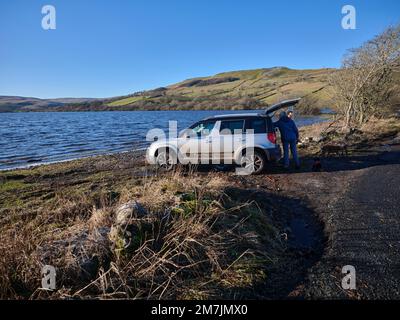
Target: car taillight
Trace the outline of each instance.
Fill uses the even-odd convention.
[[[275,132],[271,132],[267,134],[267,138],[271,143],[276,144],[276,136]]]

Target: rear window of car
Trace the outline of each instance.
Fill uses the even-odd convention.
[[[220,133],[223,134],[227,135],[231,134],[231,135],[235,133],[242,133],[243,131],[244,124],[244,120],[223,120],[222,122],[221,120]],[[242,132],[237,132],[240,131]]]
[[[262,118],[256,118],[252,119],[247,119],[246,122],[246,130],[252,129],[253,131],[254,129],[254,134],[260,134],[267,133],[266,121]]]

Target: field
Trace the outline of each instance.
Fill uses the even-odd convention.
[[[279,230],[286,224],[287,214],[280,210],[279,218],[275,218],[279,197],[265,191],[242,187],[240,182],[222,173],[176,171],[170,174],[158,173],[131,154],[86,159],[28,169],[0,172],[0,247],[2,254],[0,258],[0,298],[62,298],[149,298],[172,299],[258,298],[287,294],[287,283],[269,292],[267,287],[273,285],[273,279],[284,270],[283,265],[295,268],[293,253],[288,252],[288,245],[282,241]],[[49,292],[38,289],[41,280],[41,268],[46,263],[57,268],[57,291]],[[289,281],[297,281],[295,277]]]

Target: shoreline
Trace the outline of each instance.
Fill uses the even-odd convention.
[[[350,227],[357,229],[360,221],[351,219],[354,211],[371,234],[362,240],[364,249],[372,246],[375,232],[396,236],[390,223],[376,225],[374,216],[361,205],[365,200],[351,187],[361,188],[368,183],[369,175],[392,191],[393,173],[400,169],[400,140],[396,140],[400,133],[400,125],[396,122],[381,121],[383,128],[398,126],[395,131],[383,132],[377,136],[376,123],[371,124],[370,133],[352,137],[349,155],[324,157],[322,172],[313,172],[311,168],[314,156],[321,145],[318,139],[330,123],[317,124],[300,130],[303,137],[315,137],[314,141],[299,149],[302,161],[301,169],[285,171],[278,165],[269,167],[266,173],[258,176],[238,176],[232,171],[220,172],[208,167],[164,173],[146,164],[141,154],[129,152],[99,156],[38,166],[28,169],[0,171],[0,248],[6,254],[3,265],[0,259],[0,280],[16,294],[12,298],[8,291],[0,292],[2,298],[46,299],[35,291],[40,280],[39,273],[27,282],[21,269],[32,270],[43,264],[56,265],[62,276],[63,291],[50,293],[53,299],[77,298],[75,292],[82,292],[79,298],[131,298],[132,291],[104,296],[96,285],[86,293],[82,289],[102,276],[101,270],[108,270],[110,262],[126,271],[125,257],[141,263],[143,259],[138,248],[125,252],[121,244],[127,241],[125,233],[114,233],[120,226],[122,208],[134,203],[138,212],[149,211],[149,216],[135,219],[133,224],[127,224],[131,231],[148,230],[158,226],[165,212],[174,216],[169,229],[165,230],[167,238],[171,230],[179,230],[179,236],[192,238],[201,243],[225,235],[234,248],[208,246],[224,259],[218,263],[228,268],[229,272],[210,275],[207,268],[195,270],[195,284],[207,283],[207,294],[186,278],[179,279],[179,284],[167,290],[165,299],[232,298],[231,293],[237,297],[255,299],[312,299],[326,297],[348,299],[355,298],[340,290],[340,275],[332,261],[349,264],[338,249],[342,240],[334,230],[340,230],[345,236]],[[358,287],[357,295],[365,298],[374,297],[395,296],[392,289],[400,284],[400,279],[387,278],[388,293],[377,285],[374,274],[380,270],[365,271],[363,265],[355,266],[361,270],[358,276],[378,291]],[[148,278],[136,276],[136,268],[129,271],[125,276],[142,286],[139,292],[148,292]],[[24,284],[26,291],[21,292],[7,279],[16,278]],[[387,205],[388,222],[398,219]],[[206,218],[215,215],[220,223],[215,230],[210,227],[216,223]],[[375,199],[368,188],[362,193],[369,199]],[[384,256],[390,256],[392,251],[378,247]],[[189,249],[196,254],[203,252],[201,247]],[[343,214],[341,203],[349,203]],[[82,270],[89,270],[89,277],[82,275]],[[366,251],[361,258],[372,259]],[[246,255],[249,249],[256,256]],[[84,252],[74,249],[79,247],[85,248]],[[150,247],[157,254],[158,247]],[[207,256],[196,256],[203,261]],[[113,281],[122,281],[117,276]],[[393,195],[389,200],[397,201]],[[387,145],[393,146],[387,151]],[[377,263],[376,259],[368,262]]]
[[[19,170],[27,170],[42,166],[54,165],[55,164],[70,162],[81,160],[98,158],[102,157],[113,156],[121,154],[122,155],[128,153],[142,152],[146,150],[148,148],[141,148],[139,149],[131,150],[114,152],[94,155],[79,157],[68,159],[53,161],[47,162],[43,162],[31,164],[10,168],[0,168],[0,172],[3,172]]]
[[[138,152],[145,151],[148,147],[140,147],[140,148],[121,151],[107,151],[103,152],[101,151],[97,154],[78,156],[80,155],[74,155],[70,158],[68,158],[68,153],[65,153],[65,159],[58,160],[38,161],[32,161],[32,163],[25,163],[13,165],[12,167],[8,167],[0,168],[0,172],[7,171],[25,169],[33,168],[39,166],[65,162],[88,158],[106,156],[111,155],[115,155],[120,153],[133,152]],[[332,118],[332,114],[325,114],[317,116],[300,116],[305,123],[298,126],[300,130],[316,124],[320,124],[329,122]]]
[[[73,271],[57,258],[69,250],[59,244],[64,242],[72,243],[82,238],[82,234],[90,233],[92,221],[97,221],[98,212],[107,212],[112,220],[118,210],[134,199],[147,210],[158,212],[166,210],[178,215],[177,222],[189,225],[186,232],[190,234],[199,220],[206,219],[200,228],[208,228],[208,214],[215,214],[219,216],[218,230],[212,231],[210,240],[220,232],[228,237],[235,235],[228,243],[241,243],[240,247],[213,248],[223,260],[217,263],[231,271],[225,275],[208,275],[206,269],[200,272],[202,278],[198,280],[199,284],[221,277],[221,288],[214,292],[215,283],[209,289],[208,298],[214,299],[220,296],[232,298],[229,292],[223,289],[229,281],[235,296],[251,298],[283,298],[303,279],[307,266],[312,266],[322,252],[314,237],[320,237],[322,230],[319,224],[306,231],[302,225],[315,225],[309,215],[300,218],[301,235],[313,242],[306,241],[304,249],[293,237],[287,239],[287,244],[282,243],[280,234],[286,232],[292,220],[290,208],[280,208],[279,203],[287,200],[286,196],[277,194],[272,190],[257,189],[251,178],[246,178],[246,184],[232,172],[216,172],[210,168],[199,168],[195,171],[163,173],[145,164],[141,156],[129,153],[94,157],[35,167],[30,169],[0,172],[0,221],[0,240],[16,230],[28,229],[27,234],[33,256],[38,255],[42,263],[57,265],[59,274],[72,273],[67,279],[67,283],[73,282],[74,286],[65,285],[72,299],[75,291],[89,284],[81,279],[79,268],[92,261],[81,262],[77,257],[78,271]],[[203,291],[192,291],[197,287],[190,283],[191,290],[184,290],[185,286],[169,291],[167,296],[193,299]],[[39,233],[33,241],[30,227],[38,219],[41,226],[38,230],[45,228],[50,239]],[[110,230],[117,227],[101,220],[95,230],[108,230],[108,237],[114,237]],[[107,255],[113,255],[113,244],[108,244],[108,238],[100,238],[94,244],[96,248],[107,242]],[[13,225],[23,222],[16,217],[20,215],[36,217],[25,227]],[[273,284],[281,279],[289,265],[294,271],[277,287]],[[17,257],[22,253],[12,243],[12,247],[4,250]],[[189,235],[200,243],[208,237],[205,233]],[[13,271],[7,266],[2,266],[0,260],[0,276]],[[306,213],[311,212],[306,205],[296,201],[295,205]],[[24,298],[41,299],[32,291],[26,291]],[[249,242],[240,232],[254,234]],[[309,245],[314,248],[311,254],[302,257],[308,250]],[[258,293],[251,288],[255,285],[263,287]],[[0,241],[0,247],[14,239]],[[273,265],[267,260],[272,258],[277,260]],[[89,281],[94,281],[97,276],[93,273]],[[197,212],[198,203],[205,208]],[[265,283],[265,273],[271,282]],[[90,297],[91,293],[84,293],[82,297]],[[92,251],[89,247],[85,252],[85,256]],[[47,222],[40,222],[43,215]],[[101,255],[100,260],[109,258]],[[277,217],[272,213],[280,211]],[[197,193],[199,198],[192,199]],[[190,220],[192,213],[195,220]],[[57,291],[53,297],[57,299]],[[254,253],[246,255],[247,251]]]
[[[13,111],[4,111],[0,110],[0,114],[10,114],[33,113],[76,113],[83,112],[81,113],[96,112],[147,112],[145,111],[154,112],[182,112],[205,111],[264,111],[264,109],[257,108],[251,109],[240,108],[214,109],[213,108],[207,109],[148,109],[148,108],[132,110],[120,110],[113,108],[115,109],[93,110],[35,110]],[[307,116],[313,116],[332,115],[336,114],[336,111],[328,107],[319,107],[319,113],[302,113],[302,115]]]

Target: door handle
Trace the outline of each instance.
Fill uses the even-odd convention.
[[[244,137],[239,137],[234,140],[244,142],[246,141],[246,138]]]

